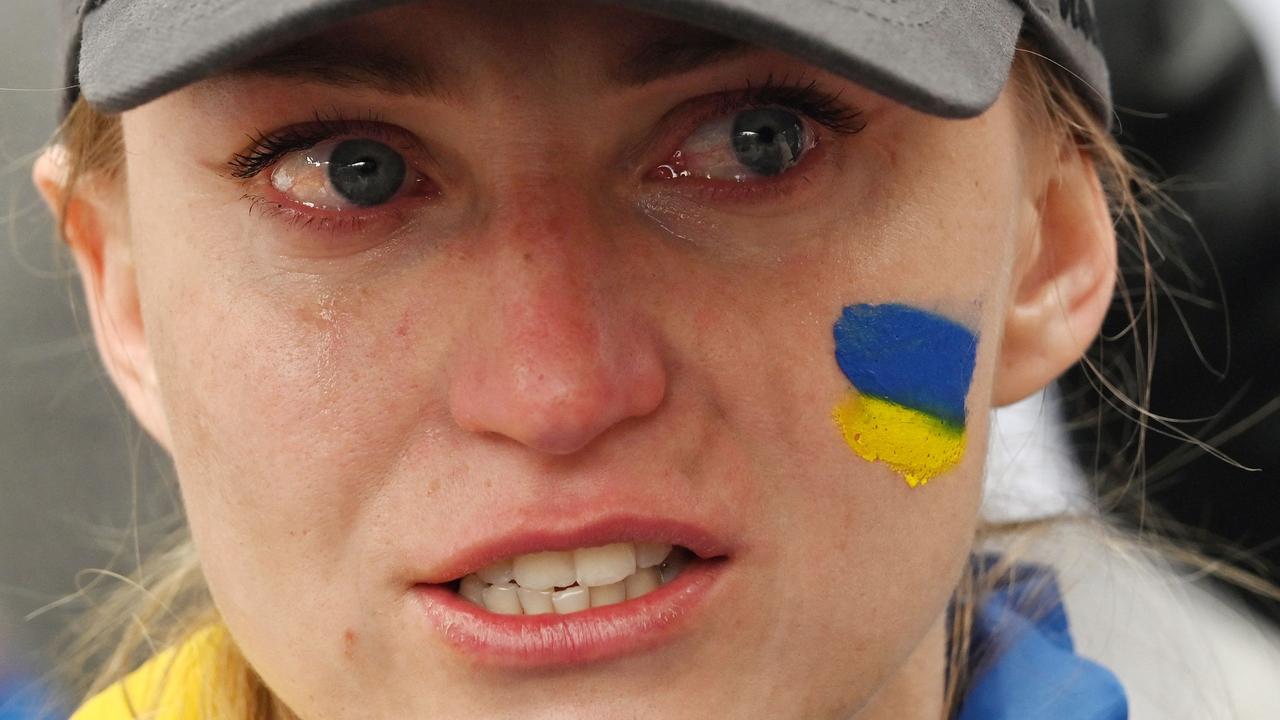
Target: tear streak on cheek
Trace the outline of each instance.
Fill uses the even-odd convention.
[[[832,414],[847,444],[860,458],[889,465],[914,488],[954,468],[962,460],[966,445],[966,400],[976,361],[977,335],[965,327],[942,316],[901,304],[848,306],[833,328],[837,364],[853,386]]]
[[[340,373],[346,337],[345,329],[349,320],[349,311],[343,308],[344,299],[336,293],[325,292],[319,295],[312,303],[297,310],[296,317],[306,332],[299,337],[303,340],[299,349],[311,368],[311,376],[308,381],[311,388],[318,391],[319,398],[324,404],[333,401],[338,388],[337,380]]]

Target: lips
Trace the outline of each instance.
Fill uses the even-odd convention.
[[[496,665],[532,667],[590,662],[641,650],[671,639],[690,627],[689,618],[709,600],[728,564],[728,553],[718,540],[696,525],[666,520],[631,518],[613,518],[564,532],[534,532],[500,538],[459,553],[455,561],[435,574],[432,582],[418,582],[413,589],[428,620],[450,645],[474,661]]]

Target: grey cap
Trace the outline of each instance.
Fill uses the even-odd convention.
[[[605,0],[613,4],[686,22],[787,52],[922,111],[940,116],[961,118],[979,115],[995,102],[1009,75],[1016,44],[1024,28],[1034,35],[1042,52],[1077,78],[1083,95],[1104,119],[1110,120],[1111,104],[1108,73],[1100,50],[1092,0]],[[80,93],[100,111],[126,111],[341,20],[372,10],[419,0],[65,0],[72,19],[67,66],[68,93],[65,109]]]

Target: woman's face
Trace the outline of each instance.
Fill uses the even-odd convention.
[[[162,420],[153,430],[172,451],[207,582],[234,638],[270,687],[303,718],[789,718],[938,716],[942,691],[945,610],[974,534],[995,369],[1017,256],[1034,226],[1037,188],[1010,99],[970,122],[932,119],[786,55],[594,3],[488,3],[417,4],[367,15],[256,63],[125,113],[127,232]],[[852,446],[833,414],[854,387],[837,359],[833,330],[845,309],[890,306],[951,323],[978,338],[973,382],[957,388],[968,408],[964,458],[914,489],[905,470]],[[651,595],[576,615],[504,616],[468,603],[453,580],[513,556],[532,578],[536,553],[635,542],[682,545],[701,557]],[[607,575],[627,559],[598,562],[581,552],[573,571]],[[498,608],[509,599],[501,582],[487,595]],[[547,574],[572,555],[543,557]],[[952,346],[931,349],[948,364]]]

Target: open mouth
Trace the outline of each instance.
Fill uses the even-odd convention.
[[[694,524],[664,518],[618,515],[564,525],[552,530],[528,529],[494,537],[457,551],[436,569],[423,571],[412,588],[417,605],[435,635],[472,662],[495,667],[530,669],[572,666],[651,650],[704,626],[695,622],[730,582],[733,555],[742,551]]]
[[[691,565],[702,562],[691,550],[678,546],[638,542],[620,542],[605,545],[571,550],[535,552],[501,560],[447,584],[456,593],[470,602],[496,614],[517,615],[571,614],[599,607],[614,605],[639,598],[674,580]]]

